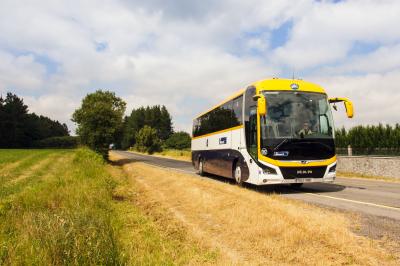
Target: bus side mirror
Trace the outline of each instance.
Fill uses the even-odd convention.
[[[344,106],[345,104],[346,111],[348,118],[353,118],[354,112],[353,105],[351,101],[344,101]]]
[[[346,113],[348,117],[349,118],[353,118],[354,114],[354,110],[352,102],[346,98],[330,98],[329,101],[329,103],[344,102],[344,105],[346,109]]]
[[[254,100],[257,100],[257,106],[258,114],[262,116],[266,115],[267,111],[267,105],[265,96],[260,94],[258,94],[253,97]]]

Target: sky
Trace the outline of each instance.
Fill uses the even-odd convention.
[[[348,97],[354,102],[355,114],[354,119],[347,119],[343,107],[334,113],[336,127],[349,127],[360,124],[395,123],[400,121],[400,0],[378,0],[374,1],[364,0],[343,1],[281,0],[272,1],[254,0],[191,0],[149,0],[145,1],[127,0],[83,0],[77,1],[31,0],[27,1],[1,0],[0,8],[0,93],[11,92],[23,97],[31,112],[45,115],[67,124],[73,134],[76,127],[71,120],[72,112],[79,107],[84,96],[99,89],[105,89],[113,91],[127,102],[127,114],[139,106],[159,104],[166,105],[172,115],[175,130],[190,131],[193,117],[255,81],[271,77],[289,78],[293,76],[322,85],[330,97]]]

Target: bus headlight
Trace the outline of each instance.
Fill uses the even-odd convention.
[[[329,170],[329,173],[336,172],[336,164],[332,166],[331,166]]]
[[[276,170],[270,167],[263,165],[263,173],[266,174],[271,175],[275,175],[277,174]]]

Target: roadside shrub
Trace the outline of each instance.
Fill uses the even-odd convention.
[[[82,165],[89,164],[98,164],[100,165],[105,164],[105,161],[103,157],[99,154],[94,152],[87,148],[81,148],[76,151],[74,159],[74,162],[84,164]]]
[[[33,147],[36,148],[76,148],[79,144],[79,138],[74,136],[64,136],[60,137],[52,137],[36,141],[33,143]]]
[[[161,151],[161,141],[158,136],[157,134],[157,130],[148,126],[144,126],[135,136],[136,140],[136,145],[135,143],[134,149],[135,149],[141,152],[146,152],[151,154],[155,152]]]
[[[181,131],[182,132],[177,132],[172,134],[165,142],[165,147],[171,149],[175,149],[179,150],[188,149],[191,147],[191,138],[189,134],[185,132]]]

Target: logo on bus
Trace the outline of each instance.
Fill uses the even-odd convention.
[[[299,175],[304,174],[311,174],[314,172],[311,170],[297,170],[297,174],[301,174]]]
[[[287,156],[289,155],[289,151],[276,151],[278,152],[274,152],[274,156],[288,157]]]
[[[261,150],[261,154],[265,156],[269,155],[268,154],[268,150],[266,148],[262,148]]]
[[[292,83],[290,86],[292,90],[295,90],[299,89],[299,85],[295,83]]]
[[[219,138],[219,143],[220,145],[227,144],[227,137],[223,137]]]

